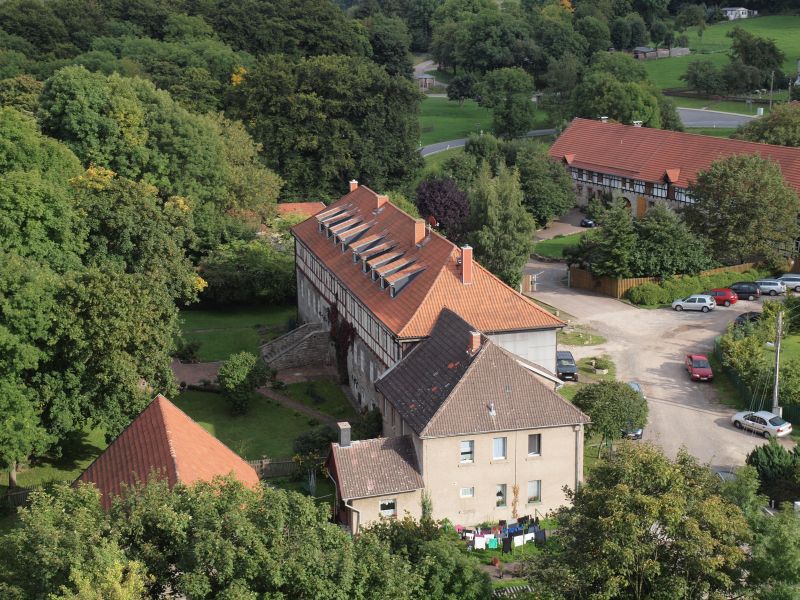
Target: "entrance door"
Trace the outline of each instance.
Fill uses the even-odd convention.
[[[645,214],[647,209],[645,197],[639,196],[637,199],[637,216],[642,218]]]

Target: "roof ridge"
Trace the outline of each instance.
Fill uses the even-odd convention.
[[[157,411],[161,419],[162,429],[164,433],[169,451],[170,457],[174,467],[176,481],[181,481],[180,471],[178,465],[177,453],[172,438],[172,433],[165,410],[165,402],[171,404],[177,408],[174,404],[169,401],[166,397],[159,393],[153,401],[156,405]],[[189,419],[190,417],[178,409],[182,415]]]
[[[459,378],[456,384],[447,395],[419,434],[421,436],[425,435],[448,404],[458,389],[460,389],[472,370],[481,360],[490,344],[494,345],[487,335],[485,344],[482,344],[477,353],[472,358],[469,365]]]

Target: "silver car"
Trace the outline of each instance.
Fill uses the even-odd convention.
[[[675,300],[672,304],[672,308],[677,311],[688,310],[693,310],[705,312],[712,310],[716,307],[716,303],[713,297],[709,295],[699,294],[695,294],[683,299]]]
[[[730,418],[734,426],[740,429],[748,429],[762,435],[767,438],[772,437],[783,437],[792,434],[792,425],[779,416],[767,411],[760,411],[756,412],[748,411],[743,411],[737,413]]]
[[[759,287],[762,294],[766,294],[773,296],[786,293],[786,286],[784,282],[776,279],[777,280],[759,280],[755,282]]]
[[[788,289],[792,289],[796,292],[800,292],[800,273],[788,273],[780,276],[776,280],[783,282]]]

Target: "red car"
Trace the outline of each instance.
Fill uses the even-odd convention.
[[[727,307],[738,302],[738,295],[733,290],[726,288],[715,288],[705,294],[712,296],[718,306],[722,305]]]
[[[706,355],[702,354],[686,354],[685,365],[688,373],[693,381],[709,381],[713,380],[713,373],[710,364]]]

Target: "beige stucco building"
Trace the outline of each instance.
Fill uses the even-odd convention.
[[[328,467],[337,486],[339,519],[354,531],[378,519],[401,517],[406,513],[419,519],[423,492],[430,498],[433,519],[447,519],[457,525],[471,525],[545,513],[565,504],[564,486],[574,489],[582,479],[584,427],[589,418],[553,391],[557,380],[548,372],[500,347],[452,311],[443,310],[429,337],[375,383],[383,418],[383,439],[349,442],[349,429],[343,425],[343,439],[333,447]]]

